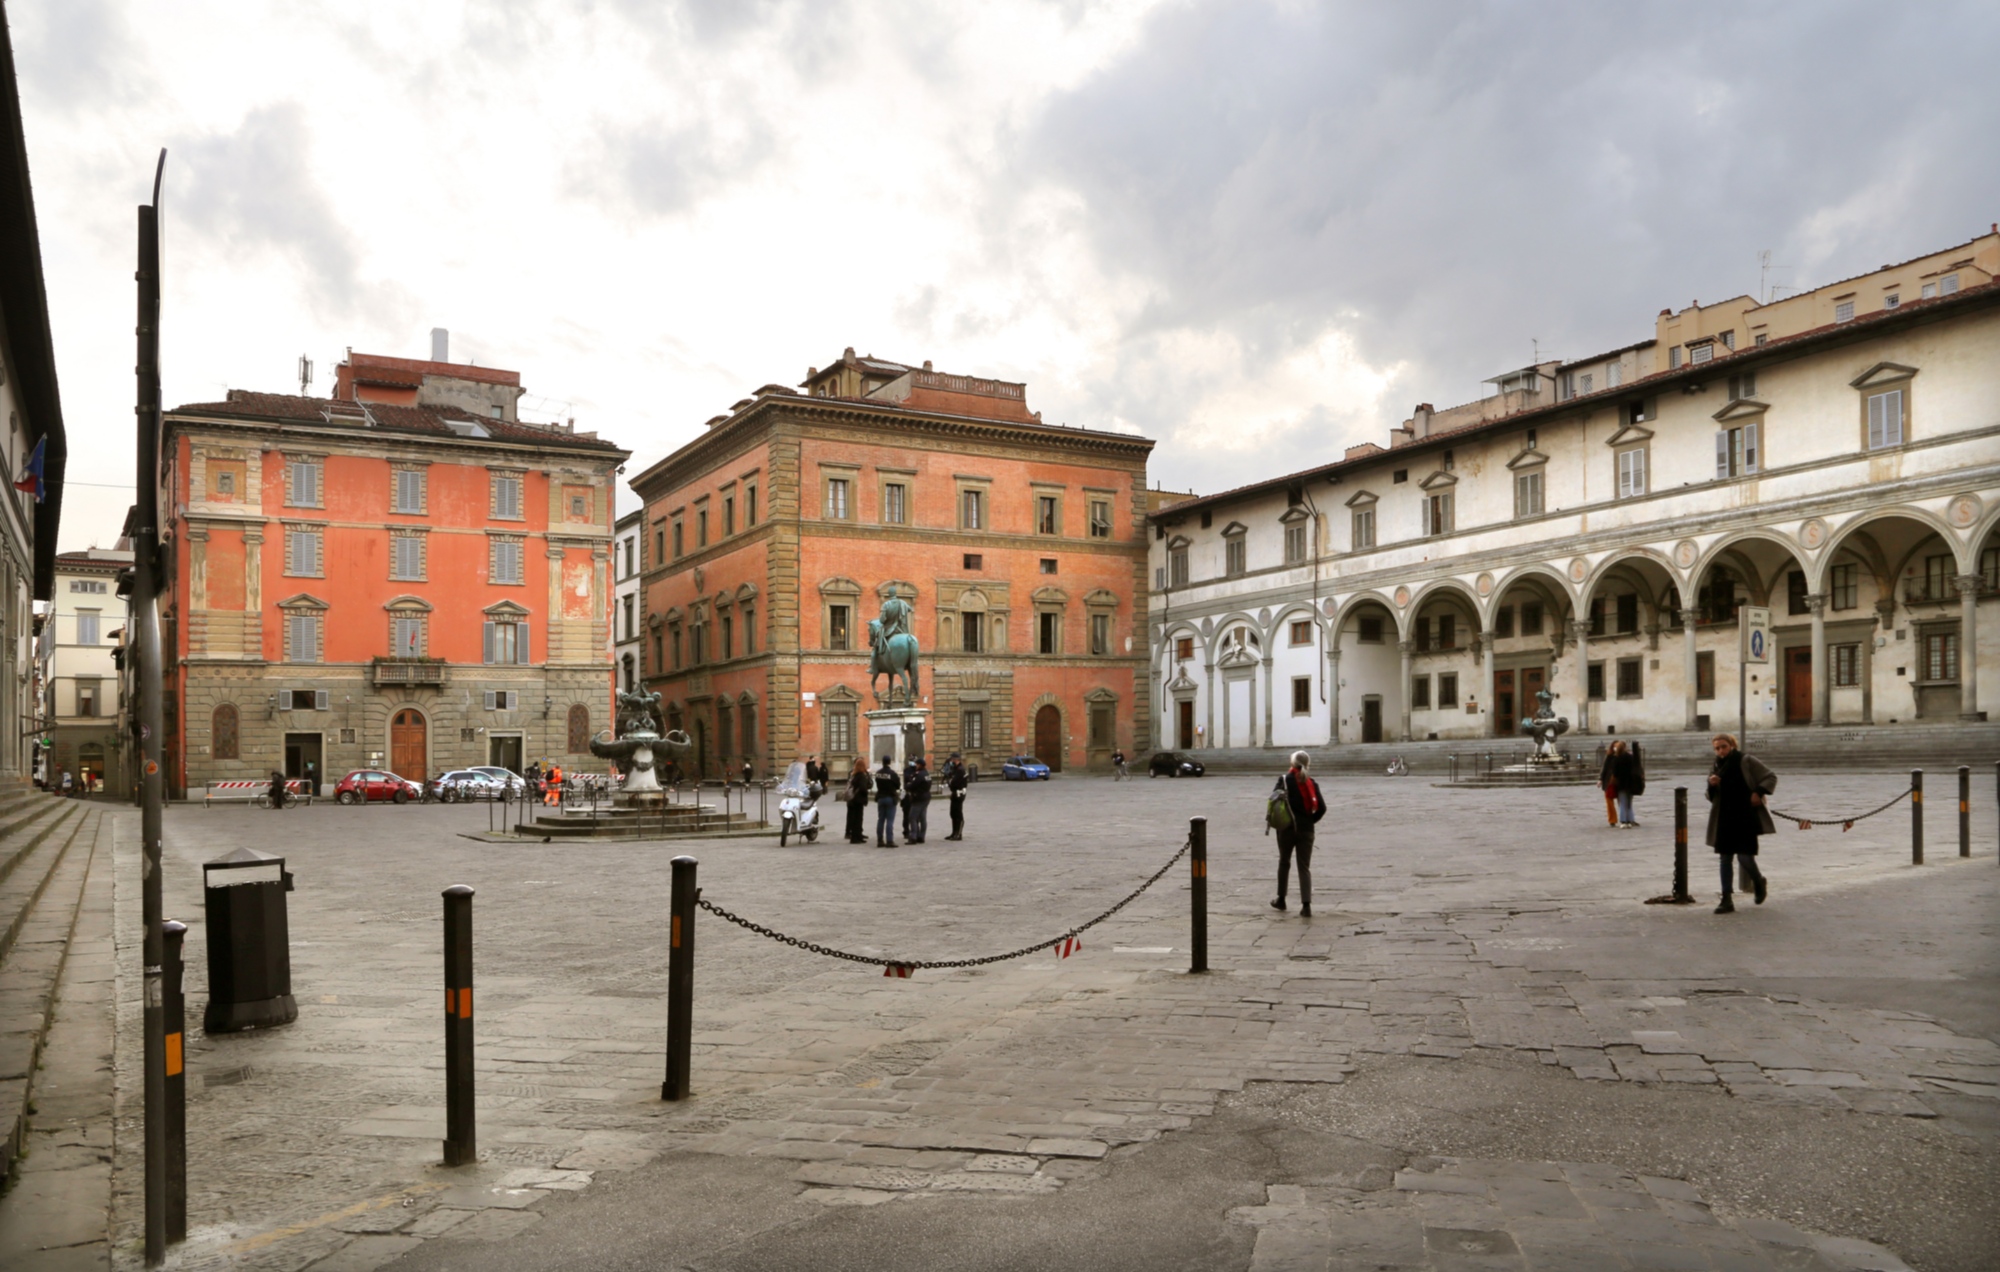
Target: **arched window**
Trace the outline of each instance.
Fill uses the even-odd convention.
[[[578,703],[571,706],[568,713],[568,752],[573,753],[588,753],[591,734],[589,708],[584,704]]]
[[[212,758],[216,760],[235,760],[239,758],[239,742],[238,711],[234,705],[225,703],[217,706],[213,712],[211,734]]]

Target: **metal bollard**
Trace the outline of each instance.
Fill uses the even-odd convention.
[[[445,1004],[446,1008],[445,1053],[447,1132],[443,1145],[444,1166],[472,1165],[477,1163],[474,1090],[473,1040],[473,988],[472,887],[455,885],[443,890]]]
[[[1924,864],[1923,826],[1923,770],[1917,769],[1911,773],[1912,835],[1912,864],[1918,865]]]
[[[1970,814],[1970,767],[1962,764],[1958,770],[1958,785],[1959,807],[1958,825],[1959,835],[1959,855],[1963,858],[1971,857],[1970,842],[1971,835]]]
[[[165,1041],[165,1239],[168,1246],[185,1241],[187,1233],[187,1173],[184,1033],[185,1027],[184,967],[183,950],[186,925],[169,919],[162,926],[162,983]]]
[[[1675,849],[1672,898],[1675,903],[1687,903],[1692,901],[1689,891],[1688,870],[1688,787],[1675,787],[1674,810],[1674,829]]]
[[[1207,818],[1195,817],[1190,820],[1191,898],[1191,973],[1202,973],[1208,971],[1207,950]]]
[[[670,943],[665,1079],[662,1086],[662,1099],[670,1102],[685,1099],[690,1092],[695,921],[696,903],[700,893],[697,884],[697,858],[683,855],[671,860]]]

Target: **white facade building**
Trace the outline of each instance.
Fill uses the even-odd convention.
[[[616,688],[621,691],[636,691],[643,682],[641,668],[643,619],[640,582],[640,557],[644,510],[640,507],[618,519],[615,525],[613,552],[614,581],[613,600],[614,663]]]
[[[1163,508],[1153,516],[1151,619],[1156,738],[1169,747],[1272,747],[1513,735],[1543,686],[1581,732],[1739,728],[1737,612],[1745,605],[1772,608],[1773,654],[1746,675],[1749,726],[1977,720],[2000,688],[2000,368],[2000,232],[1957,247],[1766,305],[1746,297],[1659,315],[1654,337],[1589,359],[1548,362],[1495,378],[1494,396],[1443,412],[1422,404],[1382,447],[1366,444],[1323,466]]]
[[[122,756],[119,731],[121,676],[114,656],[127,615],[126,603],[118,594],[118,575],[134,561],[131,551],[95,549],[60,554],[55,561],[54,593],[40,633],[49,653],[44,716],[53,726],[53,752],[47,775],[58,778],[66,770],[88,789],[123,790]]]

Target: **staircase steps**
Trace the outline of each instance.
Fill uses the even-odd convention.
[[[0,883],[0,1188],[12,1180],[14,1162],[24,1146],[36,1068],[54,1011],[56,987],[66,961],[103,814],[87,803],[35,794],[33,814],[9,801],[1,815],[12,829],[0,841],[0,865],[7,871]]]

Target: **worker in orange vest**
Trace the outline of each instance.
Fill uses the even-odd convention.
[[[560,805],[562,797],[562,785],[565,777],[558,763],[549,767],[547,778],[547,784],[544,800],[545,805],[554,806]]]

